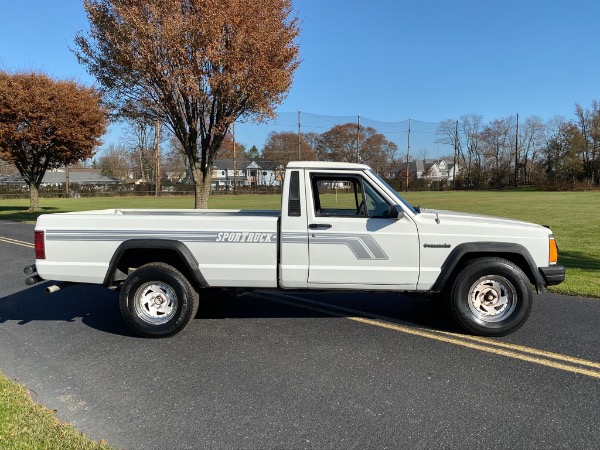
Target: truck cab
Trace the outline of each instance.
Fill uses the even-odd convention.
[[[279,285],[284,288],[345,289],[374,290],[416,290],[419,278],[419,238],[417,226],[413,218],[415,210],[401,199],[393,190],[366,165],[338,163],[303,163],[289,163],[287,168],[282,205],[280,248]]]

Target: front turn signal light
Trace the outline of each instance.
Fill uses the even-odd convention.
[[[558,247],[556,241],[552,235],[550,235],[549,240],[549,265],[556,264],[558,260]]]

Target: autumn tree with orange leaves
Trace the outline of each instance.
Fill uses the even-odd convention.
[[[320,159],[333,161],[352,162],[371,163],[375,162],[374,166],[379,164],[378,161],[393,160],[395,154],[398,149],[396,144],[390,141],[382,134],[372,127],[359,126],[355,123],[347,123],[340,125],[336,125],[326,132],[321,135],[319,140],[318,151]]]
[[[271,132],[268,137],[262,152],[263,158],[274,163],[279,177],[284,175],[283,169],[290,161],[305,160],[315,160],[316,156],[315,152],[303,136],[292,132]]]
[[[298,20],[293,13],[292,0],[83,0],[90,24],[90,31],[76,36],[76,54],[79,60],[102,86],[106,99],[119,114],[126,116],[142,115],[165,124],[179,140],[185,152],[195,184],[195,208],[207,208],[213,162],[230,127],[237,118],[260,120],[274,116],[274,107],[280,103],[291,86],[293,74],[299,63],[296,39],[299,33]]]
[[[39,210],[39,187],[47,170],[57,168],[92,157],[97,146],[101,144],[100,138],[105,132],[108,120],[106,113],[101,106],[99,93],[93,89],[78,84],[72,81],[59,81],[38,73],[23,73],[11,74],[0,71],[0,158],[14,164],[29,187],[30,193],[30,210]]]

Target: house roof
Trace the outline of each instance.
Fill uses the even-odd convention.
[[[69,171],[69,182],[76,184],[118,184],[122,182],[120,180],[93,172],[75,171]],[[48,171],[45,174],[41,184],[64,184],[66,181],[66,173],[63,171]],[[0,184],[23,185],[26,183],[20,175],[15,175],[11,177],[0,178]]]
[[[444,159],[426,159],[424,160],[414,160],[409,162],[409,170],[414,174],[418,173],[422,173],[430,169],[435,165],[439,164],[443,161],[446,165],[447,170],[451,171],[454,166],[454,163]],[[406,172],[406,163],[400,163],[389,170],[389,174],[397,174],[401,172],[404,173]]]
[[[251,160],[245,159],[238,159],[236,162],[237,170],[251,169],[255,169],[274,170],[276,166],[271,161],[255,159]],[[234,166],[234,162],[232,158],[226,159],[216,159],[213,164],[214,169],[221,170],[233,170]]]

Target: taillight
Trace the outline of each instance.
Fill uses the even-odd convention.
[[[35,253],[36,259],[44,259],[46,258],[45,251],[45,238],[44,231],[34,231],[34,241]]]
[[[550,265],[555,264],[557,263],[558,257],[558,249],[556,241],[553,235],[549,235],[549,263]]]

